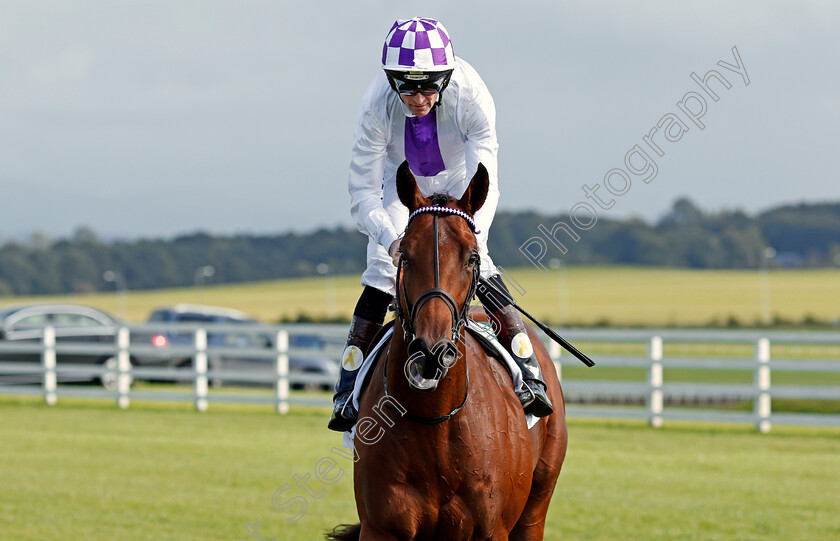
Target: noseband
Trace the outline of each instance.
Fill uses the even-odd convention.
[[[439,214],[446,214],[459,216],[465,220],[474,234],[478,233],[475,222],[467,213],[455,208],[433,205],[419,208],[413,211],[409,217],[406,230],[416,216],[423,214],[433,214],[435,243],[434,248],[434,259],[435,281],[434,287],[424,291],[417,296],[412,306],[409,302],[402,284],[402,269],[404,261],[401,257],[397,269],[396,283],[397,291],[397,300],[396,307],[397,315],[402,325],[406,344],[410,343],[416,335],[416,322],[420,309],[431,300],[436,298],[442,300],[449,309],[451,316],[451,342],[455,345],[459,343],[461,331],[467,322],[470,303],[475,295],[480,273],[480,259],[473,266],[473,274],[467,295],[460,310],[457,301],[446,291],[440,288],[439,242]]]

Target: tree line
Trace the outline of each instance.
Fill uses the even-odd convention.
[[[322,271],[332,274],[361,273],[365,264],[366,236],[347,228],[322,229],[306,234],[212,236],[201,232],[168,239],[103,241],[89,228],[79,228],[71,238],[54,240],[42,234],[33,234],[28,242],[7,242],[0,246],[0,296],[95,292],[115,288],[115,284],[106,282],[102,275],[111,270],[132,290],[193,285],[199,268],[210,265],[215,269],[211,283],[233,283],[315,275]],[[785,205],[751,216],[737,210],[706,213],[687,199],[679,199],[665,216],[653,223],[637,218],[613,220],[602,217],[576,241],[565,239],[566,254],[552,245],[544,260],[557,259],[566,264],[627,264],[699,268],[756,268],[762,265],[811,267],[840,265],[840,203]],[[498,212],[489,237],[489,250],[496,264],[511,268],[530,265],[520,249],[529,238],[540,235],[539,225],[549,229],[569,215],[548,216],[533,212]]]
[[[494,259],[503,264],[512,264],[498,256],[499,248],[505,250],[534,236],[546,240],[547,252],[542,261],[544,265],[552,256],[570,264],[628,264],[696,268],[757,268],[763,265],[779,267],[811,267],[840,266],[840,203],[802,204],[779,206],[752,217],[739,210],[705,213],[689,200],[684,198],[676,201],[668,213],[653,224],[637,218],[611,220],[599,217],[591,229],[576,232],[580,241],[563,231],[555,233],[567,252],[553,245],[539,229],[550,230],[557,221],[571,222],[568,214],[552,219],[535,213],[497,214],[488,244]],[[526,256],[520,253],[520,261],[527,261]]]

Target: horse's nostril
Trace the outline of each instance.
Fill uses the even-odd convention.
[[[451,367],[457,362],[458,356],[457,346],[448,340],[441,340],[430,349],[425,339],[417,337],[408,346],[409,359],[406,366],[412,366],[412,370],[428,380],[436,380],[442,378]]]
[[[410,357],[414,357],[415,355],[419,354],[425,357],[429,355],[430,351],[426,342],[423,338],[416,338],[408,345],[408,352]]]

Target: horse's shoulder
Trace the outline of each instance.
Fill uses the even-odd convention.
[[[480,382],[482,378],[494,379],[502,388],[512,388],[511,376],[509,372],[498,355],[493,352],[493,347],[488,342],[471,332],[467,332],[464,337],[468,358],[472,359],[470,371],[475,374],[470,376],[479,380]]]
[[[489,323],[488,317],[483,307],[479,305],[475,305],[470,307],[468,314],[469,319],[478,323]]]

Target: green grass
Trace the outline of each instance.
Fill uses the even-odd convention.
[[[207,413],[192,412],[189,404],[177,405],[134,402],[128,411],[98,401],[62,399],[56,407],[43,406],[37,398],[0,398],[0,538],[20,540],[79,539],[183,540],[246,539],[245,523],[263,522],[260,532],[265,539],[312,540],[337,523],[355,520],[350,462],[335,458],[345,475],[329,487],[314,480],[315,465],[338,444],[339,437],[325,429],[326,409],[297,409],[287,417],[271,413],[269,408],[213,404]],[[574,419],[570,423],[570,449],[550,511],[546,539],[610,540],[695,539],[835,539],[840,537],[840,519],[836,498],[840,468],[840,430],[774,427],[772,434],[760,435],[750,426],[686,425],[670,423],[657,431],[637,422],[611,422]],[[307,476],[314,491],[324,490],[319,499],[308,497],[308,512],[293,525],[285,521],[296,509],[279,512],[270,504],[273,492],[287,483],[292,487],[281,496],[306,496],[292,476]]]
[[[743,325],[756,325],[761,319],[761,293],[758,270],[700,270],[613,266],[605,267],[574,267],[542,273],[532,268],[508,269],[508,273],[526,292],[517,299],[531,313],[553,324],[644,326],[725,326],[731,320]],[[152,309],[158,306],[180,302],[212,304],[240,309],[266,322],[275,322],[283,318],[294,318],[302,313],[321,318],[342,318],[348,321],[361,290],[358,275],[326,278],[322,277],[222,286],[129,292],[125,300],[125,317],[132,322],[143,322]],[[825,322],[840,320],[840,307],[835,296],[825,293],[840,290],[840,273],[835,269],[809,269],[805,270],[774,270],[770,272],[769,287],[771,314],[778,319],[801,323],[808,317]],[[52,300],[79,302],[116,312],[120,305],[114,292],[91,295],[7,299],[9,303]]]

